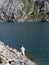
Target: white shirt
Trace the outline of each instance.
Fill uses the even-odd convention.
[[[22,54],[25,55],[25,49],[22,45],[21,50]]]

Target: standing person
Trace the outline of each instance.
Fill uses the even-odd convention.
[[[21,48],[21,51],[22,55],[26,56],[25,55],[25,49],[23,45]]]
[[[22,58],[24,62],[25,53],[25,49],[23,45],[21,48],[21,52],[23,56],[22,57]],[[21,64],[24,65],[24,63]]]

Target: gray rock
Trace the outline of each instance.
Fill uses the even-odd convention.
[[[30,60],[26,60],[25,65],[38,65],[36,64],[33,62],[33,64]]]
[[[0,20],[5,21],[13,21],[13,19],[17,19],[19,17],[23,15],[22,9],[24,6],[25,5],[21,2],[16,0],[3,0],[4,1],[1,0],[0,1],[2,1],[2,5],[0,2]]]

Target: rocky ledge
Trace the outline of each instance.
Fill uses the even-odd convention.
[[[4,45],[4,43],[0,41],[0,65],[38,65],[27,58],[27,57],[22,55],[21,52],[20,52],[15,49],[11,48],[7,45]],[[9,64],[6,63],[9,62]]]

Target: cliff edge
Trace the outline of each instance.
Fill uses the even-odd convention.
[[[11,65],[38,65],[36,64],[30,60],[25,56],[22,55],[21,52],[20,52],[15,49],[11,48],[7,45],[4,45],[4,43],[0,41],[0,65],[7,65],[5,64],[10,65],[6,63],[9,62],[10,64]]]

